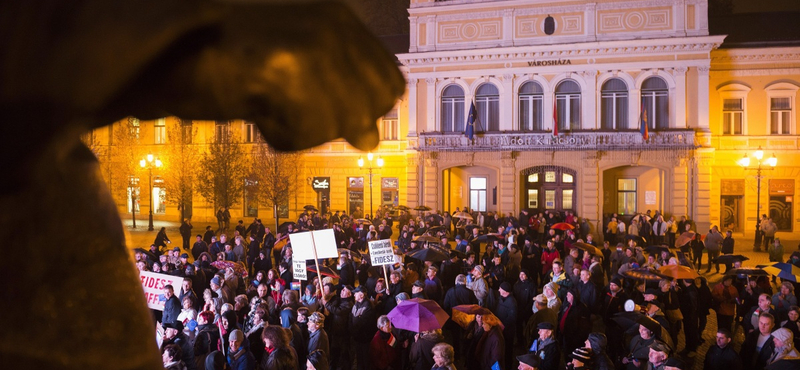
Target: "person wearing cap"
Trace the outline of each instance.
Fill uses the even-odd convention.
[[[310,354],[316,351],[321,351],[324,353],[326,364],[330,355],[330,347],[327,333],[324,328],[325,316],[319,312],[314,312],[307,318],[307,325],[309,333],[307,351]]]
[[[536,354],[532,353],[528,353],[523,355],[517,356],[517,359],[519,363],[518,370],[539,370],[541,369],[540,365],[540,361]]]
[[[665,364],[671,353],[671,349],[669,345],[659,339],[655,339],[649,348],[648,363],[647,370],[664,370]]]
[[[745,369],[762,370],[767,364],[768,360],[772,357],[776,344],[773,339],[772,330],[775,326],[774,317],[771,313],[760,313],[758,321],[758,330],[757,330],[746,335],[745,340],[741,346],[740,353]]]
[[[561,355],[561,351],[559,346],[554,337],[555,325],[549,322],[542,322],[537,325],[538,334],[538,338],[533,341],[528,353],[532,354],[539,359],[539,370],[558,370]]]
[[[169,322],[163,324],[164,333],[162,337],[162,341],[161,348],[162,352],[169,345],[174,344],[180,347],[181,353],[180,359],[185,365],[188,370],[195,370],[197,369],[194,358],[194,352],[192,343],[183,331],[183,325],[179,322]]]
[[[367,370],[371,367],[370,363],[371,359],[369,352],[369,344],[377,330],[376,324],[377,320],[377,316],[376,312],[367,296],[366,289],[361,286],[357,286],[353,291],[354,303],[351,310],[349,326],[355,343],[357,370]]]
[[[484,269],[482,265],[477,265],[471,270],[472,282],[467,284],[467,287],[472,290],[478,300],[479,305],[483,306],[486,298],[488,294],[488,286],[483,276]]]
[[[732,342],[733,339],[730,331],[724,328],[719,328],[716,334],[715,344],[708,348],[704,362],[704,370],[743,370],[743,365],[742,360],[733,347]]]
[[[350,349],[350,341],[351,333],[349,325],[350,317],[354,302],[352,295],[353,286],[348,285],[341,287],[341,292],[332,296],[324,295],[321,300],[325,309],[330,313],[329,318],[328,334],[337,340],[331,342],[330,364],[332,368],[337,368],[350,369],[352,365],[349,353]]]

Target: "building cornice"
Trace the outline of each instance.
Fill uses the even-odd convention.
[[[701,36],[699,37],[690,37],[659,39],[614,41],[551,45],[462,50],[408,53],[396,54],[401,63],[406,66],[427,66],[441,64],[457,64],[492,61],[521,61],[545,58],[596,57],[601,56],[616,56],[623,55],[632,57],[644,55],[652,55],[667,54],[671,55],[684,54],[695,54],[699,52],[707,53],[719,47],[725,36]]]

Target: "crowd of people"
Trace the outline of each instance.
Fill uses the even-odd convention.
[[[241,220],[233,231],[222,221],[217,231],[209,228],[189,246],[191,223],[182,224],[183,248],[166,248],[164,229],[149,251],[137,250],[135,258],[138,269],[183,276],[181,287],[165,286],[163,311],[153,311],[154,319],[163,330],[160,340],[165,369],[390,369],[394,370],[465,369],[687,369],[702,360],[706,369],[770,369],[787,364],[799,367],[800,312],[793,282],[783,281],[775,293],[768,277],[730,273],[718,284],[710,287],[705,279],[640,279],[629,272],[680,264],[701,270],[702,253],[708,253],[708,272],[720,251],[733,253],[732,236],[722,236],[714,226],[704,237],[693,238],[675,252],[666,249],[648,253],[641,239],[674,246],[678,230],[687,231],[694,226],[684,218],[665,220],[659,212],[636,215],[627,229],[620,218],[610,214],[602,243],[597,242],[586,221],[569,212],[520,212],[519,216],[464,211],[411,215],[409,211],[381,208],[373,217],[357,214],[305,212],[296,222],[283,224],[275,234],[257,218],[247,227]],[[319,260],[321,275],[311,273],[308,281],[292,285],[292,247],[287,235],[299,231],[332,227],[341,252],[338,259]],[[401,301],[415,298],[434,300],[452,317],[441,329],[416,332],[395,328],[388,315]],[[395,239],[395,265],[371,266],[366,255],[369,240]],[[717,338],[703,359],[696,356],[711,309],[717,314]],[[408,256],[423,248],[434,248],[444,253],[444,259],[419,260]],[[747,336],[739,352],[732,349],[733,334],[741,328]],[[478,307],[467,320],[456,319],[464,306]],[[800,267],[800,252],[793,252],[788,262]],[[577,247],[583,243],[596,247],[601,253]],[[699,242],[705,248],[693,252]],[[781,243],[775,238],[772,251]]]

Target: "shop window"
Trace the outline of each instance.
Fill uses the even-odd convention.
[[[538,194],[538,189],[528,189],[528,208],[534,208],[534,209],[539,207],[538,202],[539,192]]]
[[[609,130],[628,129],[628,88],[626,84],[622,79],[617,78],[613,78],[603,83],[601,91],[601,128]]]
[[[490,83],[486,83],[477,88],[476,95],[476,107],[478,114],[478,121],[489,131],[499,131],[499,92],[496,86]]]
[[[166,214],[166,191],[165,182],[163,178],[159,176],[155,176],[153,179],[153,187],[152,191],[153,203],[154,210],[153,211],[154,214]]]
[[[544,130],[543,123],[543,90],[540,84],[534,81],[530,81],[523,84],[519,90],[519,123],[521,131],[540,131]]]
[[[565,209],[572,209],[573,207],[573,192],[575,192],[571,189],[565,189],[563,190],[562,191],[562,208]]]
[[[443,90],[441,101],[441,130],[444,132],[463,132],[465,123],[464,114],[465,114],[464,101],[464,91],[459,85],[450,85]]]

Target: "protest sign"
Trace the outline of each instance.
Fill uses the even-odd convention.
[[[332,229],[324,229],[307,232],[289,234],[291,242],[294,259],[310,260],[315,258],[315,252],[314,248],[316,247],[316,258],[322,259],[327,258],[338,258],[338,254],[335,237],[334,233]]]
[[[301,259],[293,258],[292,263],[293,261],[293,275],[294,279],[299,280],[307,280],[306,260]]]
[[[371,241],[368,243],[370,252],[370,258],[372,266],[390,265],[394,264],[394,254],[392,245],[391,240],[386,239],[384,240]]]
[[[169,285],[173,286],[175,296],[179,296],[178,295],[182,286],[183,277],[144,271],[140,271],[140,279],[145,295],[146,300],[149,308],[163,311],[165,302],[163,295],[164,286]]]

